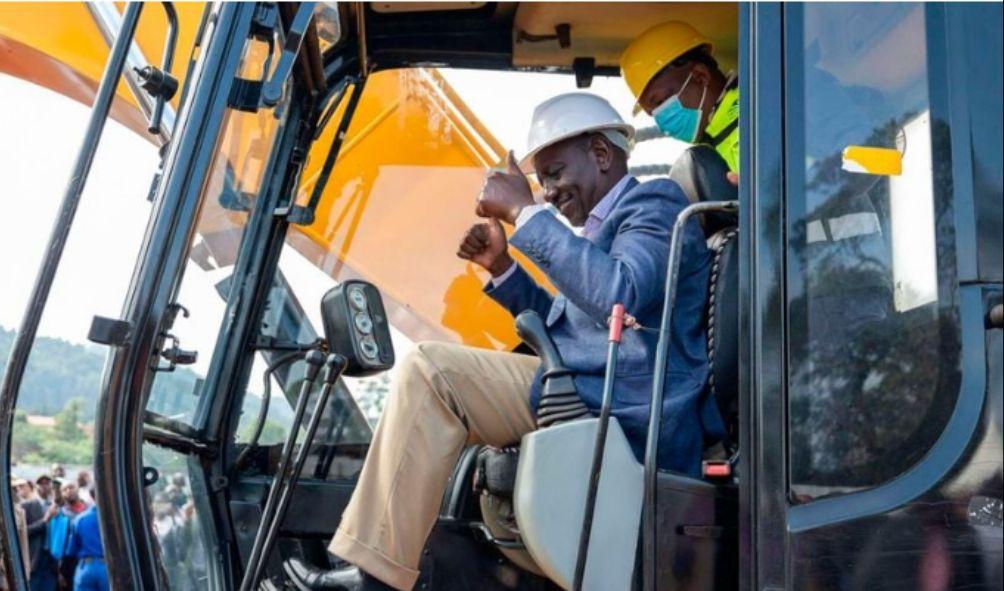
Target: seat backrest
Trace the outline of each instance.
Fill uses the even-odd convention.
[[[739,327],[738,228],[721,229],[708,240],[709,247],[713,252],[713,258],[708,297],[707,318],[707,332],[709,359],[709,372],[708,395],[714,398],[723,419],[729,439],[735,444],[738,427],[738,371]]]
[[[690,202],[695,203],[699,202],[733,200],[738,199],[738,187],[727,180],[729,169],[725,161],[710,145],[695,145],[682,153],[673,164],[668,177],[679,185]],[[707,238],[724,229],[736,226],[736,217],[733,213],[716,212],[705,214],[701,220]]]

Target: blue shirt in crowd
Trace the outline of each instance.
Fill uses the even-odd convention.
[[[66,553],[67,556],[73,556],[79,559],[88,558],[103,558],[103,551],[96,504],[92,506],[73,519],[69,543]]]

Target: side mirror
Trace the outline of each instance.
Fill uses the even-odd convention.
[[[358,280],[348,280],[329,290],[322,298],[321,310],[325,334],[330,351],[344,356],[349,361],[343,375],[355,377],[361,377],[389,369],[394,365],[394,354],[388,321],[379,291],[370,283]]]

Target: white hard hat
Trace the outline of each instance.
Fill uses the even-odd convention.
[[[532,169],[534,156],[542,149],[559,142],[589,132],[602,132],[616,145],[629,154],[635,131],[632,125],[625,122],[613,107],[603,98],[593,94],[581,92],[574,92],[555,96],[538,105],[534,110],[528,136],[527,154],[519,161],[520,168],[529,173]]]

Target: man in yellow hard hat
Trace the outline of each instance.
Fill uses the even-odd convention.
[[[714,44],[688,24],[677,21],[668,21],[649,28],[629,44],[620,57],[621,74],[637,100],[636,110],[643,110],[654,118],[659,129],[666,135],[688,143],[708,145],[724,160],[730,181],[735,185],[739,168],[739,93],[735,73],[723,73],[714,57]],[[706,159],[710,151],[705,149],[686,157]]]

